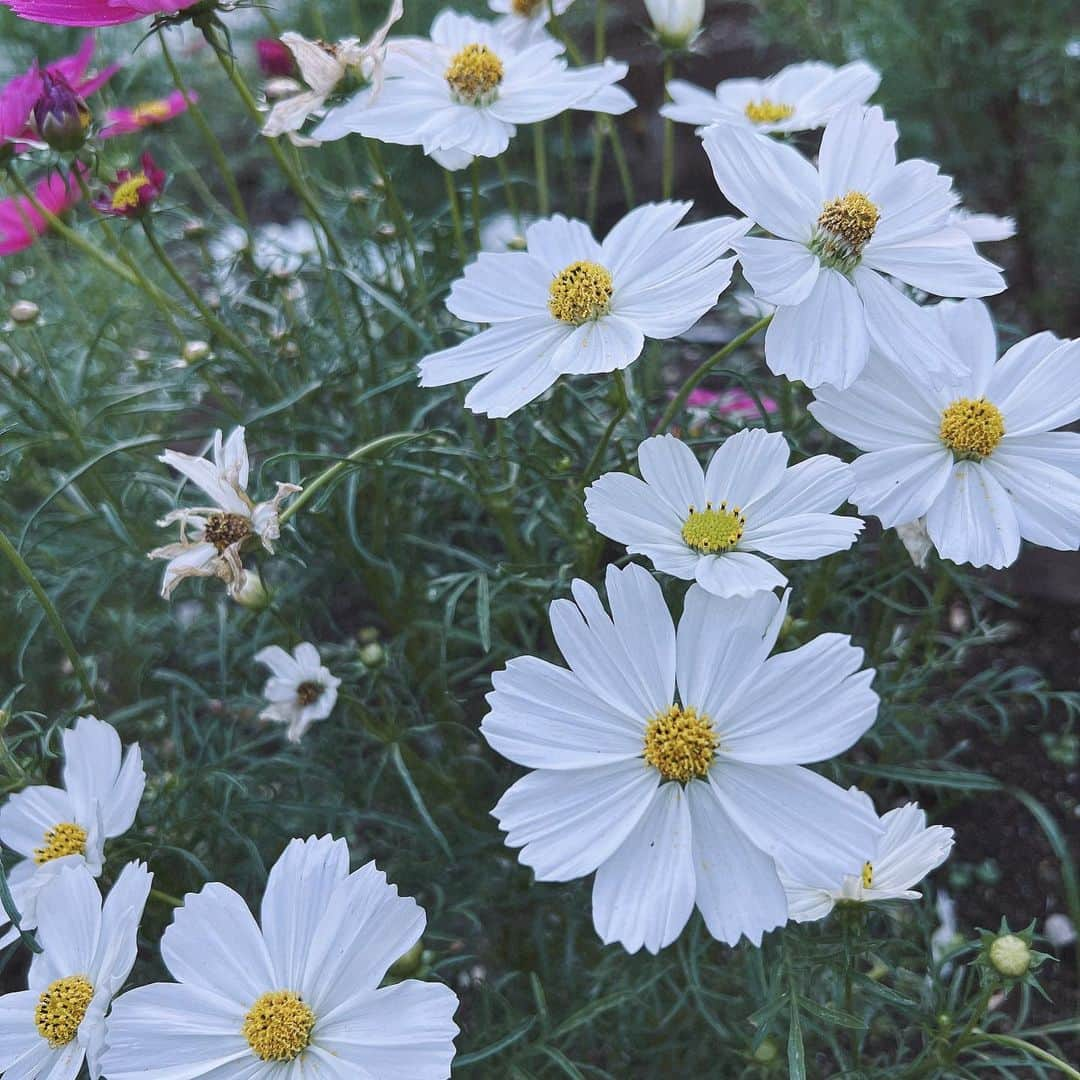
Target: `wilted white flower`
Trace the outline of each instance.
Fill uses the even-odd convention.
[[[319,139],[297,134],[311,116],[322,113],[327,100],[351,71],[370,84],[370,97],[373,101],[381,89],[386,48],[385,42],[390,29],[403,15],[403,0],[393,0],[386,20],[366,43],[354,38],[347,38],[333,44],[310,40],[295,32],[285,32],[280,40],[293,53],[307,89],[282,98],[273,105],[261,132],[270,138],[286,134],[298,145],[318,145]]]
[[[953,829],[940,826],[927,826],[925,812],[914,802],[883,814],[880,820],[883,830],[873,847],[866,850],[864,863],[859,873],[844,875],[842,879],[826,880],[805,865],[798,856],[781,864],[780,876],[788,898],[790,917],[797,922],[815,921],[826,917],[840,901],[870,902],[897,899],[919,899],[921,894],[912,888],[948,857],[953,845]],[[848,792],[852,802],[873,813],[873,804],[868,795],[852,787]]]
[[[557,216],[533,223],[526,231],[526,251],[497,254],[481,253],[452,287],[446,306],[463,321],[492,324],[490,328],[453,347],[428,356],[420,362],[421,386],[440,386],[484,375],[464,399],[468,409],[498,417],[508,416],[543,393],[563,374],[592,374],[625,368],[640,355],[646,338],[667,339],[685,332],[709,310],[729,283],[734,260],[719,258],[747,228],[746,222],[725,217],[677,228],[691,207],[689,201],[642,205],[623,218],[599,244],[583,222]]]
[[[645,0],[645,5],[659,39],[667,48],[684,48],[689,45],[700,29],[705,12],[705,0]]]
[[[85,1059],[92,1080],[100,1080],[105,1039],[105,1014],[130,973],[136,959],[138,929],[153,877],[142,863],[129,863],[121,872],[103,904],[98,888],[85,865],[65,865],[40,893],[37,937],[43,949],[30,963],[27,990],[0,996],[0,1073],[9,1080],[68,1080],[80,1074]]]
[[[261,720],[287,725],[286,735],[289,741],[298,742],[312,723],[327,718],[335,705],[341,680],[333,676],[322,663],[316,647],[310,643],[304,642],[295,647],[292,656],[279,646],[271,646],[261,649],[253,659],[271,669],[272,675],[264,687],[264,695],[270,704],[259,714]]]
[[[103,869],[105,840],[124,834],[133,824],[146,783],[139,744],[133,743],[124,754],[119,736],[112,726],[91,716],[82,716],[62,736],[63,758],[62,787],[30,786],[12,795],[0,810],[0,841],[24,858],[9,870],[8,879],[23,930],[36,927],[39,893],[62,868],[81,864],[96,878]],[[0,940],[0,946],[7,945],[19,935],[13,926]],[[4,924],[9,920],[0,912]]]
[[[187,897],[161,940],[162,957],[177,982],[140,986],[117,999],[109,1016],[104,1071],[109,1080],[162,1080],[165,1076],[196,1080],[296,1080],[303,1078],[407,1078],[411,1080],[447,1080],[454,1051],[456,996],[445,984],[407,980],[379,988],[388,970],[423,935],[425,914],[412,899],[401,897],[371,861],[350,875],[347,844],[328,837],[293,840],[271,870],[262,901],[260,927],[240,895],[221,883],[212,883]]]
[[[986,296],[1005,287],[999,269],[977,254],[968,235],[948,222],[957,200],[950,180],[928,161],[895,162],[896,125],[885,120],[880,109],[853,105],[836,114],[825,129],[817,168],[793,148],[761,137],[742,125],[718,124],[707,130],[704,143],[723,194],[773,237],[745,237],[734,245],[746,278],[759,298],[778,306],[765,337],[766,362],[772,371],[815,387],[824,384],[844,388],[853,382],[865,366],[871,344],[898,363],[909,364],[939,379],[964,367],[935,325],[920,318],[918,306],[888,279],[893,278],[934,295],[963,297]]]
[[[282,500],[302,489],[295,484],[278,482],[276,495],[269,501],[255,504],[248,495],[249,463],[243,427],[237,427],[223,444],[222,431],[214,432],[213,461],[166,449],[159,459],[193,482],[215,501],[215,506],[177,509],[171,512],[157,523],[163,527],[179,521],[181,541],[152,550],[148,557],[168,559],[161,590],[162,596],[168,597],[180,582],[189,577],[217,577],[224,581],[231,596],[239,595],[245,583],[245,572],[241,563],[241,550],[249,541],[258,540],[267,552],[273,552],[273,541],[279,537],[279,513]]]
[[[552,631],[569,669],[525,655],[495,674],[482,733],[495,750],[531,771],[509,789],[493,811],[511,846],[542,881],[567,881],[596,872],[592,901],[593,923],[604,942],[656,952],[676,939],[696,905],[714,937],[733,945],[744,935],[753,943],[788,919],[787,903],[775,866],[797,853],[829,881],[859,871],[881,828],[874,814],[803,763],[827,760],[850,746],[874,721],[879,700],[870,687],[874,672],[858,670],[864,654],[843,635],[825,634],[794,650],[769,657],[786,614],[786,602],[770,592],[723,600],[692,585],[676,632],[658,583],[641,566],[607,569],[608,616],[595,590],[581,580],[572,583],[574,601],[556,600],[551,607]]]
[[[667,87],[672,100],[661,107],[661,114],[670,119],[703,127],[716,123],[741,124],[763,133],[786,133],[814,129],[825,125],[840,109],[852,104],[863,105],[876,90],[880,81],[880,74],[865,62],[856,61],[837,68],[821,62],[811,61],[790,65],[768,79],[742,78],[720,82],[713,93],[683,80],[672,80]]]
[[[1062,341],[1049,332],[1038,333],[1010,348],[998,362],[994,327],[986,306],[973,300],[919,309],[919,316],[947,336],[970,371],[937,386],[912,363],[903,368],[876,357],[856,384],[843,391],[820,388],[809,410],[825,428],[865,451],[854,463],[855,488],[851,499],[862,513],[876,515],[887,528],[925,517],[928,535],[939,555],[956,563],[1002,568],[1018,557],[1021,538],[1061,551],[1080,548],[1080,434],[1054,430],[1080,419],[1080,341]]]
[[[332,111],[313,134],[324,142],[354,132],[389,143],[423,146],[423,151],[449,170],[464,168],[475,157],[496,157],[506,150],[518,124],[539,122],[571,109],[621,114],[634,106],[632,97],[614,84],[626,75],[627,64],[612,62],[570,69],[563,57],[564,46],[545,33],[523,42],[500,26],[446,10],[434,19],[430,40],[408,39],[390,44],[385,66],[386,82],[377,100],[368,89]]]
[[[850,496],[854,481],[850,467],[834,457],[819,454],[788,469],[789,446],[783,434],[748,428],[727,438],[703,470],[691,449],[672,435],[655,436],[639,444],[638,459],[642,479],[618,472],[604,474],[586,490],[587,519],[604,535],[626,545],[629,553],[647,556],[658,570],[696,583],[716,596],[740,596],[785,585],[788,579],[761,555],[787,560],[816,559],[851,547],[863,526],[861,519],[831,513]]]

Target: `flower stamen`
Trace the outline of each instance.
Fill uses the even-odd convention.
[[[547,0],[513,0],[512,5],[512,9],[515,14],[525,17],[532,17]]]
[[[759,101],[750,101],[745,107],[745,114],[750,121],[756,124],[777,123],[789,118],[795,113],[795,106],[772,101],[771,99],[764,98]]]
[[[299,704],[304,707],[314,704],[320,697],[324,691],[324,687],[317,682],[309,680],[299,684],[296,691],[296,697]]]
[[[861,877],[862,887],[868,889],[872,887],[873,881],[873,866],[871,862],[867,861],[862,868]]]
[[[71,855],[85,855],[88,836],[87,830],[78,824],[70,822],[63,822],[46,831],[43,846],[34,849],[33,857],[35,862],[40,865],[56,859]]]
[[[818,219],[816,232],[809,246],[827,265],[847,272],[857,265],[863,251],[873,236],[880,219],[880,210],[863,192],[849,191],[844,195],[826,202]]]
[[[611,273],[602,265],[586,260],[579,260],[569,265],[557,275],[551,283],[548,304],[551,314],[558,320],[573,325],[581,325],[590,320],[598,318],[608,312],[613,294],[613,279]]]
[[[486,44],[471,43],[455,54],[444,76],[458,102],[471,105],[489,105],[494,101],[504,75],[504,67],[502,61]]]
[[[41,994],[34,1012],[35,1025],[42,1038],[46,1040],[51,1048],[57,1049],[68,1044],[76,1037],[79,1028],[93,999],[94,988],[85,976],[75,975],[54,980]]]
[[[170,119],[171,115],[171,109],[169,103],[162,98],[141,103],[132,110],[132,118],[137,124]]]
[[[242,542],[252,535],[251,521],[243,515],[234,513],[213,513],[207,519],[203,535],[204,541],[213,544],[221,554],[231,546]]]
[[[254,1004],[245,1017],[242,1033],[255,1055],[264,1061],[291,1062],[309,1046],[316,1018],[310,1007],[293,991],[274,991],[263,994]]]
[[[138,173],[118,184],[112,194],[111,203],[113,211],[119,211],[127,209],[133,209],[139,206],[139,192],[151,182],[145,173]]]
[[[943,410],[939,431],[940,440],[952,451],[958,460],[980,460],[989,456],[999,444],[1005,433],[1004,419],[998,407],[984,398],[973,399],[959,398]]]
[[[746,520],[739,507],[728,508],[725,500],[716,509],[707,501],[705,510],[699,511],[692,505],[689,509],[689,515],[683,525],[681,534],[687,545],[700,554],[711,554],[733,550],[743,535]]]
[[[651,718],[645,730],[643,756],[648,763],[657,769],[665,780],[683,783],[706,775],[715,755],[719,742],[708,716],[697,712],[694,707],[684,707],[677,704]]]

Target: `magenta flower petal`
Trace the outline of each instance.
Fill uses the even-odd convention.
[[[149,15],[171,14],[194,5],[199,0],[0,0],[19,17],[32,21],[65,26],[98,27],[117,25],[135,21]]]
[[[30,247],[48,228],[48,223],[26,196],[18,196],[0,200],[0,256],[7,256]],[[80,187],[72,177],[54,173],[37,184],[34,191],[36,200],[47,210],[58,216],[77,203],[81,197]]]
[[[186,111],[189,107],[188,101],[180,91],[174,91],[164,98],[149,100],[132,107],[123,107],[110,110],[106,113],[105,124],[101,134],[103,138],[111,138],[136,132],[146,127],[165,123]],[[194,93],[190,93],[190,99],[197,102],[198,96]]]

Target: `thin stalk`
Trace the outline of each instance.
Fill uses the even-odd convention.
[[[625,383],[625,371],[617,370],[612,373],[612,387],[616,406],[615,411],[587,465],[582,477],[583,482],[591,480],[595,475],[597,469],[601,463],[614,432],[620,422],[628,412],[630,403]]]
[[[668,406],[654,430],[655,435],[666,431],[675,417],[684,406],[690,394],[704,379],[714,366],[748,342],[759,332],[767,327],[773,318],[771,314],[760,319],[701,364],[683,384],[678,392]]]
[[[972,1033],[982,1040],[986,1040],[1001,1045],[1023,1050],[1051,1065],[1064,1074],[1074,1080],[1080,1080],[1080,1071],[1039,1046],[1026,1040],[1012,1036],[985,1032],[975,1028]]]
[[[500,155],[496,160],[503,186],[508,208],[515,222],[517,228],[521,229],[521,219],[520,210],[507,163],[504,155]]]
[[[149,897],[169,906],[176,908],[183,906],[183,900],[159,889],[150,889]]]
[[[459,202],[456,184],[453,172],[444,168],[443,171],[450,210],[452,219],[456,245],[460,262],[464,265],[467,259],[467,247],[462,214]]]
[[[538,212],[541,217],[546,217],[550,212],[550,195],[547,162],[547,152],[544,125],[541,121],[533,126],[533,143],[534,163],[538,195]]]
[[[673,121],[666,116],[663,121],[662,197],[666,200],[672,197],[674,188],[675,146],[675,131]],[[671,100],[667,88],[673,77],[674,71],[674,63],[673,56],[666,52],[663,67],[664,95],[665,100]]]
[[[481,209],[480,180],[478,159],[474,157],[470,167],[471,179],[471,213],[473,228],[473,234],[474,250],[479,251],[481,247]]]
[[[30,589],[43,611],[72,666],[88,701],[93,701],[95,697],[92,682],[75,645],[54,605],[31,569],[5,534],[0,530],[0,551],[12,565],[18,575]]]

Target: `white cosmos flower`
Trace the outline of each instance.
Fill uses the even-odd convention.
[[[599,244],[584,223],[557,215],[527,227],[525,252],[481,253],[452,286],[446,307],[461,320],[492,324],[490,328],[460,344],[426,357],[420,364],[421,386],[440,386],[484,375],[464,400],[468,409],[496,417],[506,417],[546,391],[563,374],[596,374],[625,368],[640,355],[646,338],[666,339],[684,333],[709,310],[729,283],[735,259],[719,258],[749,226],[744,220],[720,218],[677,228],[693,204],[684,201],[641,205],[623,218]]]
[[[261,905],[261,928],[240,895],[221,883],[212,883],[187,897],[161,940],[162,957],[177,982],[141,986],[116,999],[108,1023],[104,1070],[109,1080],[350,1080],[361,1078],[446,1080],[454,1051],[456,997],[446,985],[409,980],[379,989],[388,968],[418,941],[425,927],[425,914],[412,899],[401,897],[372,862],[350,874],[346,841],[315,837],[291,842],[271,870]]]
[[[261,132],[266,136],[275,137],[286,133],[296,145],[318,145],[318,140],[297,134],[312,115],[321,114],[327,100],[351,71],[370,84],[370,97],[373,101],[381,90],[386,49],[385,42],[390,29],[403,15],[403,0],[393,0],[387,18],[366,43],[352,36],[333,44],[307,39],[295,32],[286,32],[281,37],[282,43],[294,54],[302,79],[308,88],[275,102]]]
[[[824,761],[851,746],[874,721],[879,700],[869,686],[875,672],[858,670],[863,654],[844,635],[826,634],[795,650],[768,658],[786,614],[786,602],[765,591],[748,598],[720,599],[691,586],[677,633],[657,582],[639,565],[607,569],[608,617],[594,588],[579,580],[571,585],[575,602],[557,599],[551,606],[552,631],[570,670],[533,657],[516,658],[495,675],[481,732],[495,750],[531,771],[508,790],[493,811],[508,840],[539,880],[566,881],[595,872],[592,921],[604,942],[656,952],[676,939],[697,905],[712,936],[733,945],[744,935],[758,945],[763,933],[786,922],[788,909],[775,862],[797,850],[829,881],[860,870],[880,828],[874,815],[854,805],[844,790],[800,763]]]
[[[953,845],[953,829],[940,826],[927,826],[925,812],[914,802],[883,814],[880,820],[883,830],[873,847],[867,849],[865,862],[859,873],[846,875],[837,882],[821,881],[809,870],[809,879],[803,878],[800,866],[789,872],[787,864],[781,867],[780,876],[788,898],[790,917],[797,922],[817,921],[828,915],[839,901],[871,902],[895,899],[914,900],[922,896],[912,888],[947,858]],[[848,791],[852,800],[873,812],[873,803],[865,793],[853,788]]]
[[[30,786],[11,796],[0,810],[0,841],[23,857],[7,875],[23,929],[34,929],[38,920],[37,910],[40,891],[65,867],[82,864],[95,878],[103,870],[105,841],[123,834],[132,826],[146,785],[140,746],[134,742],[124,754],[119,736],[112,726],[91,716],[82,716],[62,736],[63,758],[62,787]],[[0,940],[0,947],[8,944],[19,935],[13,926]],[[8,918],[0,912],[3,926]]]
[[[863,105],[877,89],[881,75],[866,62],[856,61],[837,68],[823,62],[811,61],[790,65],[767,79],[741,78],[720,82],[713,93],[683,80],[672,80],[667,87],[672,100],[661,107],[661,115],[676,121],[706,127],[715,123],[733,123],[764,133],[789,133],[822,127],[843,107],[853,104]]]
[[[687,47],[700,30],[705,10],[705,0],[645,0],[645,5],[659,39],[668,48],[682,49]]]
[[[230,596],[237,596],[245,584],[245,572],[241,563],[242,548],[251,540],[258,540],[267,552],[273,552],[273,541],[279,537],[279,514],[281,503],[287,496],[301,490],[296,484],[278,482],[276,495],[269,501],[256,504],[248,495],[249,463],[243,427],[237,427],[224,443],[221,430],[215,431],[212,461],[167,449],[159,458],[195,484],[215,502],[212,506],[173,510],[157,523],[163,527],[179,521],[180,541],[152,550],[147,557],[168,559],[161,590],[162,596],[168,597],[179,583],[189,577],[217,577],[225,581]]]
[[[443,167],[456,170],[469,164],[474,157],[496,157],[506,150],[518,124],[540,122],[572,108],[620,115],[635,106],[632,97],[614,84],[626,75],[628,65],[609,60],[603,64],[571,69],[563,58],[564,46],[544,32],[525,41],[498,25],[446,10],[434,19],[430,40],[413,39],[391,42],[385,65],[385,83],[376,101],[367,89],[332,111],[313,134],[324,142],[354,132],[386,142],[420,146]]]
[[[291,655],[279,646],[271,646],[261,649],[253,659],[271,669],[273,675],[264,686],[264,695],[269,704],[260,714],[261,720],[288,725],[286,734],[289,741],[298,742],[313,722],[326,719],[334,707],[341,680],[333,676],[322,663],[316,647],[312,643],[304,642],[296,646]]]
[[[764,342],[769,369],[813,387],[823,384],[845,387],[854,381],[865,365],[871,344],[895,360],[915,365],[937,377],[959,370],[958,359],[934,327],[918,317],[918,306],[891,283],[889,276],[930,294],[954,297],[986,296],[1005,288],[999,269],[977,254],[968,235],[948,222],[957,200],[949,177],[941,175],[937,166],[921,159],[895,163],[896,126],[884,119],[880,109],[853,105],[837,113],[825,128],[817,168],[791,147],[758,136],[748,128],[727,124],[714,126],[705,133],[705,146],[722,193],[773,237],[746,237],[735,245],[746,278],[762,300],[778,305]]]
[[[851,494],[854,482],[850,467],[834,457],[821,454],[788,468],[789,447],[783,434],[748,428],[727,438],[703,471],[690,447],[671,435],[654,436],[638,446],[640,479],[626,473],[605,473],[586,490],[587,519],[604,535],[626,545],[629,553],[647,556],[658,570],[697,583],[707,591],[721,597],[749,594],[785,585],[788,578],[756,553],[785,560],[816,559],[851,547],[864,525],[860,519],[831,513]]]
[[[142,863],[130,863],[123,869],[104,902],[94,881],[83,865],[68,866],[55,875],[40,896],[37,936],[43,951],[33,957],[28,974],[28,989],[0,996],[0,1073],[9,1080],[74,1080],[86,1059],[92,1080],[100,1079],[105,1035],[105,1015],[112,1000],[127,978],[136,959],[138,928],[153,877]]]
[[[572,4],[574,0],[555,0],[549,6],[549,0],[488,0],[489,10],[503,17],[497,21],[500,28],[509,36],[518,41],[537,40],[549,20],[552,6],[556,16],[562,15]]]
[[[854,462],[855,488],[852,499],[861,513],[876,515],[886,528],[910,522],[925,515],[927,534],[940,556],[954,562],[999,568],[1011,564],[1018,556],[1021,538],[1061,551],[1080,548],[1080,434],[1054,430],[1080,419],[1080,341],[1061,341],[1048,331],[1037,334],[1010,348],[998,362],[994,328],[987,308],[976,300],[921,309],[920,317],[946,333],[971,372],[940,387],[917,375],[911,365],[903,369],[876,357],[860,380],[846,391],[819,390],[810,410],[822,426],[866,452]]]

